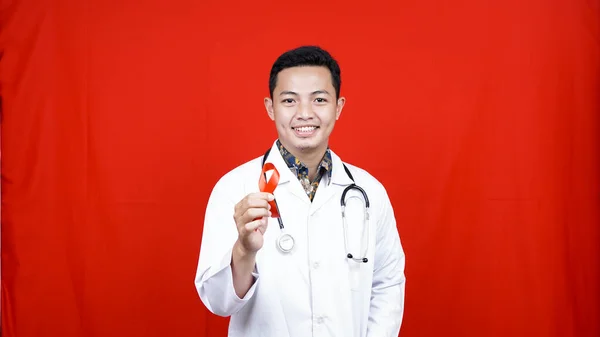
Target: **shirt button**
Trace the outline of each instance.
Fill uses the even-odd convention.
[[[319,324],[323,324],[324,320],[322,316],[318,316],[316,320],[316,323]]]
[[[313,269],[318,269],[320,265],[319,262],[314,262],[313,265]]]

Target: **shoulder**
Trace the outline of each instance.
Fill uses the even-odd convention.
[[[356,184],[360,186],[364,185],[365,187],[378,192],[385,192],[385,187],[373,174],[369,172],[365,169],[357,165],[344,161],[336,154],[332,150],[332,157],[337,157],[338,160],[343,163],[345,167],[349,170],[352,175],[354,179]]]
[[[360,167],[359,166],[344,162],[344,164],[348,169],[351,173],[354,178],[356,184],[373,193],[383,196],[387,197],[387,192],[385,187],[381,181],[379,180],[372,174],[365,169]]]
[[[354,179],[354,183],[365,191],[372,206],[373,205],[378,205],[377,208],[380,212],[384,212],[389,207],[391,207],[391,202],[387,190],[381,181],[371,173],[365,169],[355,164],[344,161],[333,152],[331,156],[335,156],[338,161],[344,164]]]

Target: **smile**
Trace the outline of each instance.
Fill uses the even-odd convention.
[[[292,128],[296,131],[302,133],[308,133],[312,132],[318,128],[317,126],[304,126],[302,127],[298,127]]]

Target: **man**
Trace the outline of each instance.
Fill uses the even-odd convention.
[[[200,255],[195,283],[200,299],[213,314],[230,317],[229,336],[302,337],[310,336],[371,337],[398,336],[403,315],[405,283],[405,258],[399,237],[392,207],[385,188],[365,170],[343,162],[328,146],[329,137],[344,107],[345,99],[340,96],[341,73],[337,63],[328,52],[318,47],[304,46],[286,52],[277,59],[272,68],[269,81],[270,95],[264,102],[269,118],[274,121],[278,137],[268,152],[230,171],[219,180],[213,190],[207,206]],[[273,193],[259,191],[259,178],[270,184],[272,179],[279,180]],[[263,164],[274,165],[279,177],[272,170],[263,175]],[[342,199],[346,205],[342,215]]]

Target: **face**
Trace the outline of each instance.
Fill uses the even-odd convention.
[[[276,86],[273,93],[273,99],[265,98],[265,106],[269,116],[275,123],[279,139],[286,148],[296,156],[303,154],[320,153],[326,150],[329,137],[346,101],[343,97],[337,99],[330,72],[327,67],[311,66],[286,68],[279,73]]]

